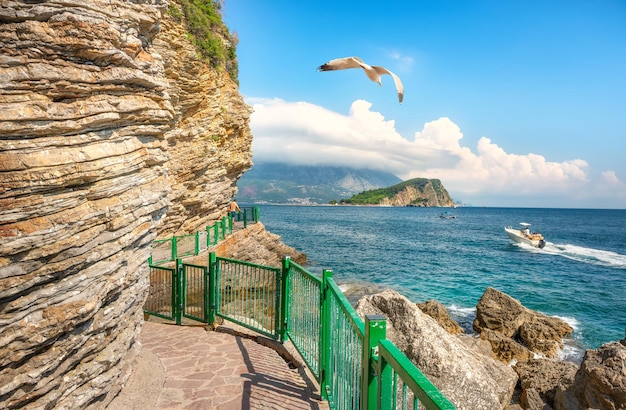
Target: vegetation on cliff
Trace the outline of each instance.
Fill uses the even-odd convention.
[[[439,179],[414,178],[389,187],[365,191],[357,194],[348,199],[342,199],[342,203],[357,205],[388,205],[386,204],[409,206],[409,205],[420,206],[449,206],[453,203],[448,193]],[[397,202],[400,197],[404,197],[400,204]],[[414,194],[407,195],[411,190]]]
[[[229,30],[222,20],[221,12],[223,0],[179,0],[178,4],[171,1],[168,10],[170,15],[180,22],[184,21],[188,31],[188,37],[202,59],[207,60],[213,68],[225,69],[233,81],[238,82],[238,64],[236,56],[236,48],[238,40],[235,34],[231,34]]]

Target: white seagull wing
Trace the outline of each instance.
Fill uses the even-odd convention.
[[[393,78],[395,86],[397,90],[398,97],[400,104],[402,103],[404,94],[403,85],[399,77],[390,71],[383,67],[377,66],[370,66],[358,57],[352,56],[342,58],[334,59],[318,67],[317,71],[329,71],[356,68],[362,68],[365,72],[369,79],[382,85],[380,77],[384,74],[388,74]]]
[[[356,57],[346,57],[344,58],[334,59],[318,67],[318,71],[328,71],[345,69],[354,68],[364,68],[363,62],[360,58]]]
[[[377,66],[372,66],[372,67],[377,73],[381,75],[384,74],[389,74],[393,79],[397,92],[400,105],[403,101],[404,90],[403,89],[403,85],[399,77],[389,70],[383,67]]]

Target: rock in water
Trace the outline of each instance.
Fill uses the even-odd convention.
[[[526,348],[545,357],[554,358],[558,357],[559,350],[563,347],[563,338],[571,334],[573,330],[567,323],[558,318],[548,316],[526,308],[517,300],[504,293],[492,288],[487,288],[476,306],[476,318],[473,324],[474,330],[491,343],[495,353],[503,362],[507,363],[514,359],[519,361],[528,360]],[[520,351],[521,357],[513,352]],[[501,339],[510,338],[508,342]],[[490,330],[497,333],[488,332],[484,330]],[[502,346],[507,346],[504,350]]]
[[[606,343],[597,349],[587,350],[580,367],[575,376],[573,384],[568,388],[557,391],[554,404],[555,410],[567,410],[577,408],[585,408],[615,410],[626,410],[626,338],[620,342]]]
[[[421,311],[417,305],[395,291],[387,290],[378,294],[365,296],[358,301],[356,309],[361,318],[368,314],[380,314],[387,317],[387,336],[429,379],[458,409],[501,409],[509,404],[518,378],[512,369],[493,359],[480,354],[468,347],[458,338],[448,333],[433,319]]]
[[[422,311],[434,319],[449,333],[453,335],[462,334],[463,330],[459,324],[451,318],[446,308],[439,302],[434,300],[430,300],[423,303],[419,303],[418,306]]]

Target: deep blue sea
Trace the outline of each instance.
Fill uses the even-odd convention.
[[[464,207],[456,209],[393,207],[313,206],[283,206],[261,205],[260,211],[261,220],[269,231],[280,235],[283,242],[306,254],[309,261],[306,268],[319,275],[322,269],[331,269],[335,280],[339,285],[356,286],[376,285],[394,289],[416,303],[434,299],[444,304],[456,320],[469,330],[475,314],[475,306],[487,287],[493,287],[517,299],[526,307],[566,320],[575,330],[563,353],[563,357],[577,359],[586,348],[595,348],[604,343],[624,339],[626,330],[626,210],[487,208]],[[504,226],[516,226],[521,222],[532,223],[531,229],[543,233],[547,243],[544,249],[513,243],[504,232]],[[456,219],[443,219],[438,216],[447,209]]]

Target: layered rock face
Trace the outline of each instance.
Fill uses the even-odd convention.
[[[249,112],[230,77],[199,62],[181,27],[166,14],[167,1],[87,0],[79,3],[60,0],[47,2],[3,1],[0,5],[0,273],[0,401],[5,408],[78,408],[106,404],[126,380],[137,351],[148,275],[146,261],[150,253],[150,242],[157,237],[194,231],[223,215],[229,198],[235,193],[236,179],[251,165]]]

